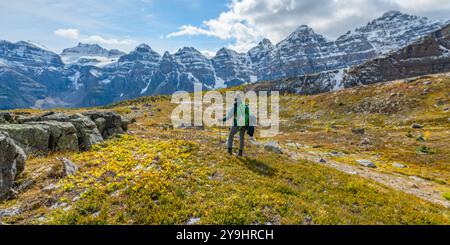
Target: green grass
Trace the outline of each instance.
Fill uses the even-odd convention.
[[[351,176],[328,168],[306,162],[296,162],[286,157],[263,152],[253,148],[246,158],[229,157],[223,152],[188,141],[171,141],[157,142],[127,136],[114,140],[89,152],[79,154],[74,158],[77,164],[83,165],[83,173],[75,177],[63,180],[61,196],[65,200],[71,200],[75,194],[83,193],[70,210],[56,210],[51,215],[50,224],[183,224],[193,217],[199,217],[202,224],[262,224],[268,222],[279,224],[301,224],[311,217],[314,224],[440,224],[449,223],[448,210],[355,176]],[[101,178],[109,171],[114,171],[118,175]],[[160,162],[153,161],[156,152],[160,152]],[[150,170],[136,169],[137,164]],[[180,153],[174,153],[174,149],[185,149]],[[117,149],[126,144],[127,150]]]

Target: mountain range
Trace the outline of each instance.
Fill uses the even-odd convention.
[[[20,41],[15,43],[0,40],[0,109],[22,108],[83,107],[102,105],[146,95],[169,94],[179,90],[193,91],[193,83],[202,83],[205,89],[214,89],[250,83],[316,74],[315,87],[323,87],[324,80],[338,80],[348,68],[355,67],[375,58],[395,52],[448,25],[450,20],[439,21],[406,14],[396,11],[391,11],[361,27],[349,31],[335,40],[329,40],[323,36],[314,32],[312,28],[302,25],[282,41],[274,45],[268,39],[264,39],[256,46],[244,54],[225,48],[220,49],[214,57],[209,59],[193,47],[183,47],[173,54],[166,52],[161,55],[146,44],[141,44],[128,54],[117,50],[107,50],[96,44],[85,44],[79,43],[76,47],[64,49],[60,55],[32,43]],[[327,84],[327,89],[337,89],[344,84],[334,83],[331,88]],[[345,84],[359,84],[356,82],[348,82]]]
[[[428,34],[414,42],[404,47],[376,57],[346,69],[340,69],[273,80],[251,84],[245,87],[246,90],[261,91],[278,91],[284,93],[308,95],[322,93],[340,89],[391,81],[399,80],[403,79],[408,82],[414,81],[420,76],[442,73],[446,73],[450,71],[450,23],[448,25],[438,30]]]

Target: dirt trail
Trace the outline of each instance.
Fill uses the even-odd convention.
[[[345,173],[357,175],[372,180],[390,187],[397,190],[413,195],[430,202],[441,205],[447,208],[450,208],[450,201],[444,200],[442,191],[439,191],[443,186],[434,182],[419,178],[420,177],[409,177],[394,173],[390,174],[386,173],[382,173],[365,167],[355,166],[340,162],[328,159],[324,156],[307,152],[295,152],[284,149],[283,150],[287,155],[296,160],[306,160],[318,164],[331,167]]]

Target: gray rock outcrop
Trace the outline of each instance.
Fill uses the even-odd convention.
[[[0,200],[6,199],[9,195],[15,179],[16,175],[20,174],[24,170],[26,157],[24,151],[18,146],[15,143],[7,134],[0,133]]]
[[[48,151],[75,151],[79,150],[78,141],[77,131],[73,124],[69,122],[47,121],[42,121],[40,122],[32,122],[31,125],[43,125],[48,126],[49,134],[50,132],[50,137],[48,143]]]
[[[48,146],[50,138],[50,130],[48,126],[44,125],[18,124],[0,124],[0,132],[7,132],[12,139],[28,154],[40,154],[45,153],[49,151]]]
[[[106,139],[110,137],[114,134],[121,134],[127,129],[128,125],[128,124],[124,123],[123,117],[120,115],[114,112],[94,111],[90,111],[82,114],[88,117],[93,121],[94,121],[98,129],[102,136],[102,137]],[[124,128],[121,126],[125,126]]]
[[[114,112],[100,111],[85,112],[85,115],[79,113],[73,114],[69,114],[49,112],[42,115],[17,115],[13,113],[3,112],[0,115],[1,120],[0,123],[0,200],[8,198],[15,180],[16,175],[22,172],[25,166],[26,154],[39,155],[57,151],[70,151],[87,150],[92,146],[115,134],[121,134],[128,129],[129,120]],[[69,160],[64,158],[61,158],[65,175],[74,175],[79,168]]]

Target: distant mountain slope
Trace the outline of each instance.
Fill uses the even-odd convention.
[[[405,78],[450,71],[450,25],[447,26],[437,31],[430,34],[418,41],[401,49],[368,61],[360,65],[350,68],[343,80],[343,86],[348,87]]]
[[[353,66],[347,70],[343,69],[317,73],[254,84],[247,87],[248,90],[276,90],[288,93],[305,94],[315,94],[334,90],[346,87],[350,87],[413,77],[431,74],[449,72],[450,70],[450,24],[443,28],[430,34],[407,46],[398,50],[380,56],[367,61],[362,64]]]
[[[337,69],[346,68],[382,54],[405,46],[425,35],[444,26],[449,21],[436,21],[423,17],[409,15],[396,11],[391,11],[376,19],[364,26],[348,32],[340,37],[335,41],[326,40],[323,36],[315,33],[312,29],[307,26],[301,26],[286,38],[276,45],[255,67],[257,67],[258,80],[270,80]]]

